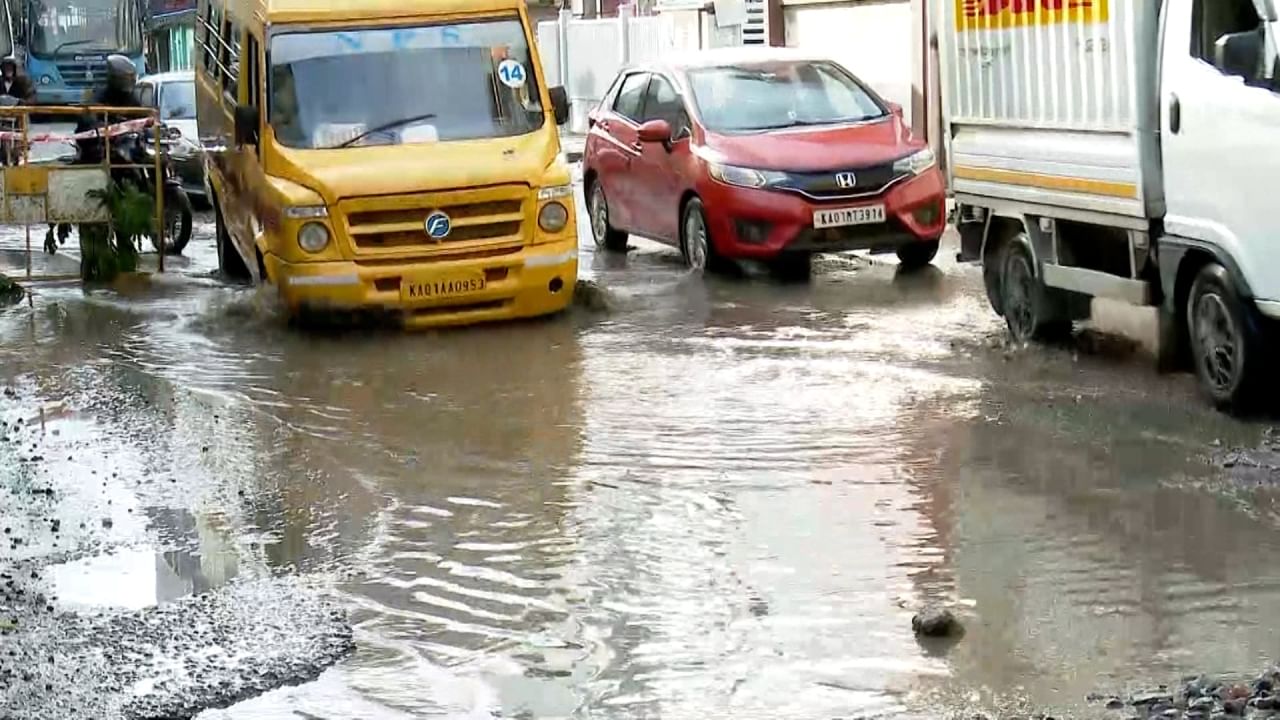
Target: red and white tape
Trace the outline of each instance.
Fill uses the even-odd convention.
[[[31,143],[56,142],[70,142],[101,137],[105,135],[112,137],[145,129],[153,124],[153,118],[139,118],[110,125],[105,128],[74,133],[47,133],[29,134],[26,139]],[[11,131],[0,131],[0,140],[21,140],[23,136],[21,132]]]

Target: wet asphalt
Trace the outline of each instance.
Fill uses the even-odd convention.
[[[361,329],[325,334],[289,327],[269,293],[218,280],[209,223],[200,224],[188,252],[152,281],[87,292],[72,284],[38,283],[31,298],[0,312],[0,531],[0,718],[198,717],[204,720],[466,718],[785,718],[1026,716],[1043,711],[1082,717],[1128,717],[1089,700],[1091,692],[1123,695],[1202,672],[1252,678],[1280,654],[1279,508],[1271,474],[1269,422],[1232,420],[1206,407],[1189,376],[1156,374],[1144,344],[1151,318],[1103,307],[1102,326],[1058,347],[1010,348],[982,293],[978,271],[945,258],[919,274],[858,256],[824,257],[809,284],[689,275],[674,251],[636,238],[626,256],[595,253],[583,216],[581,273],[593,286],[570,312],[547,320],[416,334]],[[910,617],[925,604],[951,608],[966,628],[961,639],[917,642]],[[21,266],[21,237],[0,238],[0,266]],[[36,271],[75,270],[72,258],[39,256]]]

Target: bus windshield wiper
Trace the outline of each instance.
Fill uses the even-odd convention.
[[[95,43],[98,40],[92,39],[83,39],[79,40],[76,40],[64,42],[57,46],[56,47],[51,54],[56,55],[60,53],[64,48]]]
[[[356,142],[374,134],[385,132],[394,128],[408,124],[432,119],[436,117],[436,113],[426,113],[403,118],[382,124],[366,130],[349,139],[327,149],[334,149],[348,147]]]

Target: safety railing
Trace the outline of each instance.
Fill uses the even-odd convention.
[[[158,113],[155,108],[87,106],[0,106],[0,161],[3,165],[0,175],[0,225],[23,225],[25,229],[26,280],[52,281],[74,279],[80,275],[33,275],[31,227],[38,224],[54,228],[63,224],[105,223],[115,232],[109,210],[101,200],[93,197],[93,190],[108,190],[113,180],[113,170],[151,170],[156,215],[152,226],[158,255],[157,269],[164,272],[166,244],[164,214],[164,158]],[[71,144],[85,140],[101,140],[103,157],[100,162],[88,164],[78,157],[70,164],[62,156],[41,161],[32,159],[32,145],[48,143]],[[154,155],[145,162],[122,162],[112,154],[112,140],[123,135],[153,130],[148,137],[154,145]],[[79,119],[88,114],[101,121],[95,129],[72,133],[33,132],[32,115]]]

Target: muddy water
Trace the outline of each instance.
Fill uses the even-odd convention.
[[[67,605],[136,605],[105,590],[106,578],[157,574],[142,603],[215,587],[235,575],[298,573],[325,579],[352,612],[358,652],[311,684],[282,690],[202,718],[630,717],[935,717],[980,709],[1081,708],[1087,692],[1172,680],[1189,672],[1252,670],[1274,657],[1279,640],[1280,581],[1274,568],[1280,529],[1267,491],[1234,492],[1206,460],[1219,446],[1256,443],[1260,430],[1205,410],[1189,378],[1158,376],[1129,352],[1005,351],[972,270],[948,265],[912,278],[860,262],[827,264],[809,287],[691,278],[669,252],[646,245],[626,259],[584,256],[584,265],[611,296],[612,312],[448,333],[309,335],[285,327],[268,298],[206,279],[212,258],[202,249],[172,278],[124,297],[51,288],[0,317],[0,380],[76,411],[86,460],[132,480],[124,492],[141,520],[100,557],[70,561],[54,573]],[[909,633],[911,611],[930,600],[957,607],[969,631],[954,647],[921,646]]]

